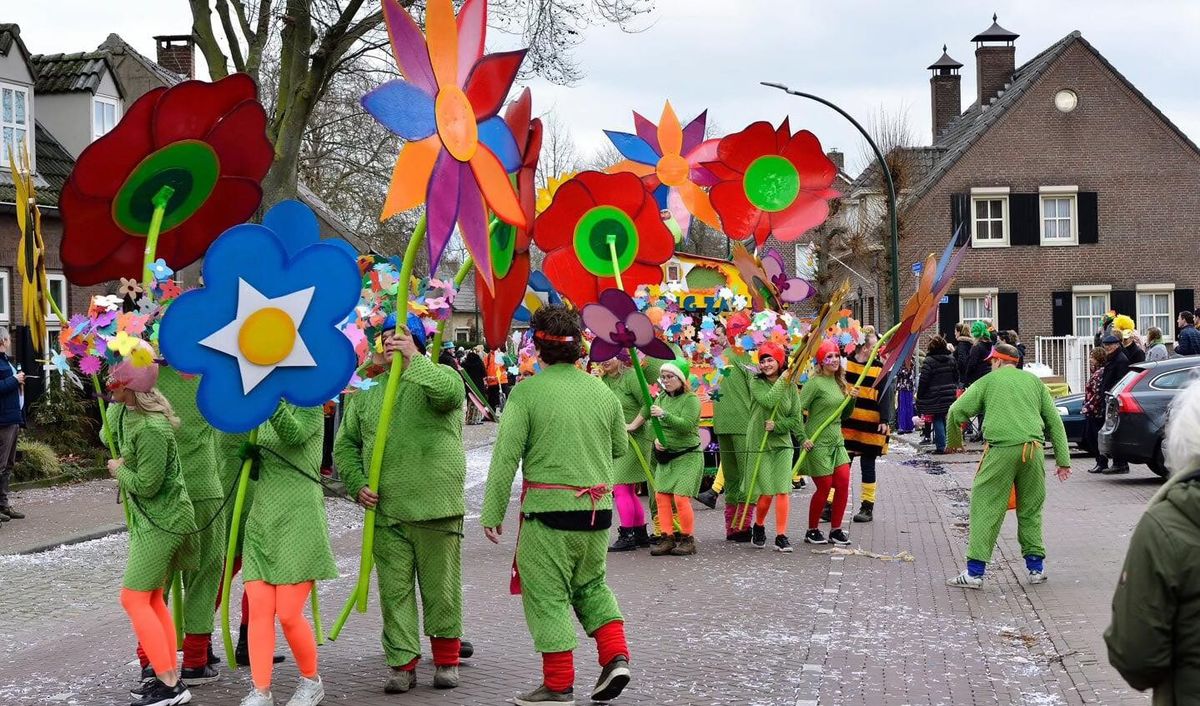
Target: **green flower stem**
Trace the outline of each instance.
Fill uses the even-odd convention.
[[[177,644],[182,646],[184,637],[183,621],[184,607],[184,601],[182,589],[182,574],[177,571],[173,573],[170,589],[171,606]]]
[[[474,267],[474,261],[469,255],[460,267],[455,276],[453,281],[453,285],[456,291]],[[449,319],[444,319],[438,323],[437,331],[433,340],[432,355],[436,363],[437,357],[440,353],[444,337],[446,325]],[[493,220],[492,227],[496,227],[497,221]]]
[[[155,260],[155,254],[160,230],[168,202],[174,193],[174,189],[167,185],[163,185],[152,199],[154,210],[149,229],[146,236],[146,242],[144,254],[143,275],[142,286],[148,297],[152,288],[151,284],[154,280],[151,268]]]
[[[102,395],[102,388],[97,374],[92,374],[91,379],[99,408],[106,445],[111,459],[116,460],[119,456],[115,444],[112,430],[107,423],[107,407]],[[118,488],[118,501],[123,507],[127,528],[132,530],[132,513],[124,496],[124,492]],[[52,304],[54,310],[59,317],[60,321],[66,322],[58,310],[57,304],[53,304],[53,299],[48,297]]]
[[[631,346],[628,350],[633,368],[637,377],[642,392],[645,405],[645,414],[649,418],[653,432],[658,442],[665,448],[666,442],[660,421],[654,417],[650,416],[650,408],[653,404],[647,379],[641,365],[636,348]],[[614,276],[618,288],[624,290],[618,256],[616,249],[616,235],[610,234],[606,236],[614,271]],[[686,386],[688,381],[683,381]]]
[[[651,498],[656,494],[656,483],[655,478],[650,468],[648,461],[634,438],[630,434],[629,445],[637,457],[646,477]]]
[[[240,522],[249,481],[252,462],[248,457],[243,463],[238,482],[227,541],[227,549],[223,572],[220,609],[222,630],[227,664],[231,670],[236,669],[235,652],[230,630],[229,606],[232,578],[240,527]],[[252,447],[257,444],[259,430],[256,428],[249,433],[248,445]]]
[[[316,644],[321,645],[325,644],[325,637],[320,614],[319,600],[316,583],[314,580],[311,592],[311,599],[310,604],[313,624],[314,624]]]

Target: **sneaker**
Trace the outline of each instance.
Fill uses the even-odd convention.
[[[220,664],[221,660],[215,653],[210,642],[207,652],[207,665],[214,666]]]
[[[846,546],[852,544],[849,536],[842,528],[832,529],[829,535],[829,544]]]
[[[1130,471],[1128,464],[1124,464],[1120,465],[1115,465],[1099,471],[1100,474],[1109,475],[1128,474]]]
[[[291,698],[287,703],[287,706],[316,706],[324,699],[325,695],[322,682],[319,675],[314,679],[309,679],[301,676],[296,690]]]
[[[804,539],[804,542],[808,544],[815,544],[820,545],[829,543],[828,541],[820,529],[811,529],[806,532]]]
[[[435,688],[440,689],[451,689],[459,687],[459,669],[458,665],[440,665],[436,667],[433,682]]]
[[[384,692],[390,694],[395,694],[404,693],[412,689],[415,685],[415,670],[409,670],[393,669],[384,687]]]
[[[180,678],[192,686],[204,685],[217,681],[220,675],[218,671],[207,664],[202,667],[192,668],[183,668],[180,674]]]
[[[632,529],[622,527],[618,529],[618,537],[614,543],[608,548],[608,552],[623,552],[632,551],[638,548]]]
[[[766,540],[765,527],[762,525],[754,525],[752,529],[752,534],[751,543],[754,548],[766,548]]]
[[[25,519],[25,515],[21,513],[16,511],[9,506],[0,507],[0,514],[6,515],[9,519]]]
[[[139,685],[131,689],[130,694],[132,697],[139,698],[143,697],[153,689],[159,681],[152,671],[151,676],[147,678],[143,678]]]
[[[975,589],[982,589],[983,585],[983,577],[979,576],[971,576],[965,569],[961,574],[947,581],[947,585],[957,587]]]
[[[776,536],[774,541],[775,549],[780,552],[787,553],[792,553],[793,549],[787,536],[782,534]]]
[[[188,704],[191,700],[191,694],[187,687],[182,680],[177,682],[175,686],[171,687],[156,679],[141,698],[131,702],[131,706],[175,706],[181,704]]]
[[[737,543],[749,543],[752,538],[752,533],[750,529],[745,530],[735,531],[727,535],[726,540]]]
[[[557,704],[569,706],[574,706],[575,702],[572,688],[562,692],[556,692],[549,689],[543,684],[530,692],[514,697],[513,702],[518,706],[538,706],[542,704]]]
[[[0,513],[0,524],[10,521],[10,518],[6,515],[2,513]]]
[[[830,503],[826,503],[820,517],[820,522],[831,522],[832,514],[832,506]]]
[[[716,501],[717,503],[718,494],[710,489],[700,493],[696,498],[701,503],[710,509],[715,509]]]
[[[1107,470],[1108,466],[1106,465],[1103,466],[1099,464],[1097,464],[1087,470],[1087,473],[1092,474],[1096,474],[1103,473]]]
[[[870,501],[863,501],[859,511],[852,519],[853,522],[858,523],[868,523],[873,521],[873,511],[874,503]]]
[[[617,656],[604,667],[590,697],[595,702],[608,702],[618,697],[631,680],[631,674],[627,659],[623,656]]]
[[[696,554],[696,545],[694,536],[690,535],[682,535],[670,553],[674,556],[689,556]]]
[[[1048,579],[1047,574],[1043,571],[1029,571],[1028,576],[1028,584],[1035,585],[1045,583]]]
[[[474,653],[473,643],[466,640],[460,640],[460,644],[459,659],[467,659],[472,657]]]
[[[240,702],[240,706],[274,706],[274,702],[273,695],[269,692],[264,694],[252,687],[250,693]]]
[[[801,477],[793,480],[792,485],[792,490],[799,490],[803,489],[807,487],[807,483],[805,477]]]

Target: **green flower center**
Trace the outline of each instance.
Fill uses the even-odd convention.
[[[631,266],[636,258],[639,240],[636,228],[631,218],[619,208],[607,205],[602,205],[591,208],[579,220],[575,229],[574,248],[583,267],[595,276],[614,277],[618,271],[623,272]],[[619,270],[615,269],[609,243],[609,236],[615,237],[616,258]]]
[[[751,204],[764,211],[771,212],[781,211],[792,205],[800,191],[800,178],[797,170],[786,158],[776,155],[766,155],[755,160],[746,171],[743,181],[745,193]]]
[[[516,228],[502,221],[497,221],[490,230],[492,265],[493,274],[497,278],[504,278],[511,270],[515,257]]]
[[[185,222],[205,203],[213,191],[220,172],[218,157],[209,145],[200,141],[186,140],[171,144],[151,154],[135,167],[122,186],[113,202],[113,216],[116,223],[129,234],[142,237],[148,233],[154,210],[153,198],[164,185],[175,189],[166,206],[160,232],[167,232]]]

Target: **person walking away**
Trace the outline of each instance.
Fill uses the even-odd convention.
[[[729,316],[726,326],[727,345],[721,353],[727,374],[721,376],[718,399],[713,401],[713,430],[717,437],[720,455],[720,466],[725,498],[724,503],[725,534],[727,541],[743,543],[751,540],[754,506],[749,503],[748,488],[744,487],[753,462],[746,452],[748,442],[747,427],[751,411],[750,390],[750,375],[747,370],[751,357],[736,347],[741,337],[750,326],[750,317],[742,311]],[[746,518],[744,525],[735,528],[735,518],[740,519],[744,514]]]
[[[958,378],[964,388],[967,377],[967,368],[971,351],[975,344],[975,339],[971,337],[970,325],[961,322],[955,325],[954,357],[958,370]]]
[[[1053,447],[1059,481],[1066,481],[1070,475],[1070,458],[1065,428],[1047,388],[1038,377],[1017,369],[1018,351],[1008,344],[998,343],[988,358],[993,371],[976,382],[950,408],[948,418],[950,440],[947,445],[956,451],[962,447],[961,433],[956,425],[977,414],[984,413],[984,450],[971,492],[966,570],[946,582],[951,586],[980,589],[1015,487],[1018,542],[1024,557],[1030,585],[1047,581],[1044,561],[1046,554],[1042,534],[1042,520],[1045,492],[1044,444],[1048,437]]]
[[[1130,362],[1127,356],[1127,348],[1122,346],[1119,338],[1111,333],[1102,338],[1102,346],[1107,356],[1102,383],[1102,391],[1106,394],[1112,390],[1125,376],[1129,372]],[[1128,462],[1121,458],[1114,456],[1111,465],[1099,472],[1108,475],[1125,474],[1129,473]],[[1104,411],[1102,406],[1100,412],[1103,418]],[[1102,400],[1101,405],[1106,404]]]
[[[1018,356],[1019,360],[1016,367],[1023,370],[1025,359],[1025,346],[1020,341],[1018,333],[1014,330],[1006,330],[998,333],[998,339],[1014,347],[1018,352]]]
[[[817,351],[818,368],[801,389],[798,404],[798,436],[804,439],[801,445],[807,452],[802,469],[805,475],[813,477],[816,488],[810,502],[807,531],[804,542],[811,544],[850,544],[850,537],[842,528],[848,497],[850,478],[850,461],[840,423],[831,423],[815,438],[810,436],[809,430],[815,431],[856,390],[846,382],[842,366],[841,355],[836,343],[826,339]],[[832,487],[833,493],[831,512],[831,530],[827,539],[819,528],[820,518]],[[844,422],[854,412],[854,406],[847,404],[841,412],[840,422]]]
[[[1172,405],[1164,441],[1164,459],[1173,477],[1159,489],[1133,532],[1113,599],[1110,624],[1104,635],[1109,661],[1131,687],[1140,690],[1153,689],[1153,704],[1191,704],[1200,692],[1200,637],[1196,617],[1200,612],[1200,575],[1193,570],[1200,562],[1200,384],[1193,383],[1178,395]]]
[[[948,411],[956,399],[959,382],[957,366],[945,340],[940,336],[934,336],[927,345],[927,352],[920,372],[916,404],[918,413],[931,416],[933,439],[936,454],[944,454],[946,449],[946,425]]]
[[[1181,311],[1178,316],[1177,321],[1178,331],[1175,346],[1175,354],[1181,356],[1200,355],[1200,332],[1196,328],[1196,317],[1193,312]]]
[[[872,522],[877,488],[876,466],[878,457],[887,453],[890,430],[883,414],[893,408],[889,381],[877,382],[882,369],[877,361],[867,366],[871,349],[878,340],[873,327],[866,327],[863,342],[855,347],[845,365],[843,374],[847,380],[858,380],[862,374],[862,384],[853,388],[857,393],[850,416],[842,421],[841,427],[846,449],[851,459],[858,458],[860,462],[861,484],[861,508],[852,521],[861,523]],[[832,489],[824,512],[822,521],[831,521],[832,509]]]
[[[1163,334],[1161,329],[1157,327],[1151,327],[1147,332],[1146,362],[1155,362],[1166,360],[1170,357],[1166,346],[1163,340]]]
[[[1095,465],[1087,473],[1103,473],[1108,467],[1108,458],[1100,453],[1098,445],[1098,434],[1104,423],[1106,401],[1104,391],[1105,364],[1108,356],[1103,347],[1092,349],[1090,358],[1091,370],[1085,386],[1082,413],[1084,417],[1084,433],[1083,437],[1085,449],[1095,457]]]
[[[406,327],[397,328],[395,315],[390,316],[383,326],[384,353],[376,354],[374,363],[389,368],[395,355],[403,357],[404,366],[384,444],[383,461],[377,492],[368,487],[371,458],[376,440],[377,423],[384,411],[387,372],[378,379],[379,384],[349,396],[335,444],[335,461],[348,491],[364,508],[376,508],[376,539],[373,547],[383,620],[382,647],[391,672],[384,686],[385,693],[404,693],[414,688],[421,651],[418,627],[418,592],[424,619],[424,634],[429,637],[435,670],[434,688],[445,689],[458,687],[461,639],[463,635],[462,544],[465,504],[466,461],[462,436],[465,393],[462,380],[452,367],[432,362],[425,354],[425,333],[419,317],[409,313]]]
[[[593,701],[609,701],[619,696],[630,681],[630,653],[617,600],[606,580],[607,549],[612,503],[609,493],[613,475],[613,460],[629,452],[628,435],[620,403],[599,380],[574,366],[583,354],[583,333],[578,312],[555,304],[541,308],[530,317],[534,344],[542,361],[543,371],[515,386],[495,442],[480,521],[490,542],[501,542],[503,523],[518,467],[523,475],[518,536],[512,589],[521,593],[526,622],[536,650],[542,655],[543,684],[513,700],[519,706],[537,706],[541,704],[574,704],[574,651],[578,644],[573,616],[596,642],[602,672],[590,696]]]
[[[628,352],[622,351],[617,357],[600,363],[601,379],[620,402],[626,424],[628,444],[637,445],[641,455],[631,449],[614,461],[613,488],[614,502],[619,520],[618,537],[608,551],[615,552],[630,551],[650,546],[650,541],[646,526],[646,512],[637,494],[637,484],[647,481],[643,460],[648,464],[652,456],[652,432],[646,418],[645,403],[636,374],[628,363],[630,359]]]
[[[24,423],[24,395],[25,373],[21,372],[8,356],[11,350],[11,337],[7,327],[0,327],[0,524],[7,522],[11,519],[24,519],[25,515],[11,508],[8,492],[13,468],[16,460],[17,441],[20,428]]]
[[[752,528],[751,545],[756,548],[766,548],[765,522],[771,504],[775,505],[775,550],[786,553],[793,551],[787,532],[792,484],[791,433],[801,430],[799,401],[801,396],[794,383],[785,373],[788,357],[787,351],[777,344],[769,343],[758,346],[758,375],[750,381],[750,412],[747,437],[748,451],[757,453],[765,437],[766,445],[760,458],[742,469],[751,472],[755,463],[760,467],[754,487],[749,489],[749,496],[757,498],[756,515]],[[743,482],[748,483],[750,479],[744,475]]]
[[[915,367],[914,360],[911,356],[905,362],[901,370],[897,372],[896,381],[896,388],[898,392],[897,417],[897,425],[900,433],[905,434],[912,433],[914,429],[915,406],[914,402],[915,392]]]
[[[703,455],[700,446],[699,425],[702,405],[688,383],[691,368],[684,360],[663,363],[660,372],[661,391],[650,410],[651,416],[660,420],[666,444],[654,441],[657,517],[662,540],[649,554],[653,556],[688,556],[696,553],[694,534],[694,516],[691,500],[699,491],[704,468]],[[678,536],[672,532],[676,519],[681,530]]]

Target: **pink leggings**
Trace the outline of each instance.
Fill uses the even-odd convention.
[[[636,493],[636,484],[620,484],[613,487],[614,501],[622,528],[643,527],[646,523],[645,511]]]

